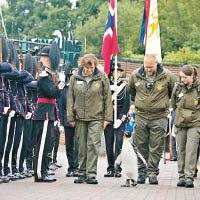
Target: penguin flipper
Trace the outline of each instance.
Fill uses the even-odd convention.
[[[117,165],[121,165],[122,161],[122,158],[121,153],[120,153],[117,158],[115,162],[115,167],[117,167]]]

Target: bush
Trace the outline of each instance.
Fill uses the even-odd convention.
[[[178,50],[180,51],[174,52],[170,52],[166,53],[166,55],[164,57],[163,62],[174,62],[183,63],[188,62],[192,64],[196,64],[200,63],[200,50],[196,51],[192,51],[190,47],[184,47],[180,49]]]

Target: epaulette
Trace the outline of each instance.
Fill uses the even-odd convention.
[[[40,77],[43,78],[48,76],[48,74],[45,70],[43,71],[39,74]]]

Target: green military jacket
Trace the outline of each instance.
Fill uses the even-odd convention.
[[[134,98],[136,111],[136,115],[140,116],[146,119],[155,119],[163,117],[167,117],[169,108],[169,99],[171,98],[171,94],[175,83],[176,82],[176,78],[169,70],[162,68],[162,66],[158,64],[157,69],[156,77],[155,77],[152,88],[149,93],[148,91],[147,93],[147,83],[146,74],[144,70],[144,66],[143,65],[140,69],[133,71],[129,79],[128,86],[128,91],[132,96]]]
[[[69,122],[77,120],[90,121],[96,120],[113,121],[113,109],[112,100],[109,81],[107,76],[96,68],[93,75],[91,79],[88,83],[83,75],[83,68],[81,67],[78,72],[78,73],[73,75],[70,80],[70,85],[67,98],[67,118]]]
[[[182,83],[177,83],[172,93],[172,106],[175,112],[175,120],[174,122],[175,126],[180,127],[195,127],[200,126],[200,83],[199,81],[195,81],[191,86],[187,86]]]

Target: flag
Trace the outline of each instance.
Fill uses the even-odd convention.
[[[161,56],[160,34],[159,22],[158,17],[157,0],[145,0],[145,6],[143,19],[141,31],[140,44],[143,43],[145,46],[145,54],[154,54],[156,57],[158,62],[160,63],[162,59]]]
[[[119,52],[117,34],[117,0],[110,0],[110,3],[108,15],[106,24],[103,39],[102,49],[101,53],[104,60],[104,72],[107,74],[109,74],[110,70],[110,62],[111,56],[112,54],[116,54]]]

